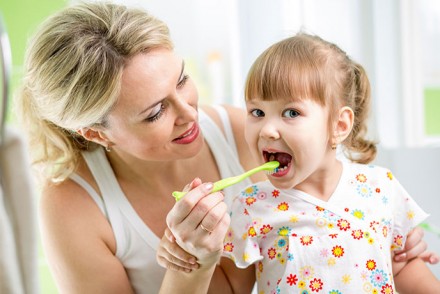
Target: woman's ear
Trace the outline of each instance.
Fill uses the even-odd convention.
[[[90,128],[82,128],[76,131],[79,134],[87,140],[93,142],[94,142],[103,146],[106,147],[109,145],[109,141],[105,135],[100,131]]]
[[[339,114],[337,122],[335,126],[334,135],[334,140],[335,140],[334,144],[338,144],[342,142],[347,138],[351,131],[353,126],[354,120],[354,114],[353,110],[349,107],[348,106],[344,106],[339,110]]]

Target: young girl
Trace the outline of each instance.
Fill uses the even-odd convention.
[[[233,260],[238,268],[248,268],[244,271],[226,265],[228,276],[236,292],[252,287],[254,277],[249,272],[256,272],[259,293],[393,293],[397,290],[401,293],[440,293],[440,283],[418,257],[393,269],[391,263],[393,252],[403,247],[408,232],[428,216],[415,202],[388,169],[368,164],[376,155],[375,143],[366,138],[367,116],[370,104],[370,85],[363,67],[353,61],[338,47],[315,36],[301,33],[270,46],[255,62],[249,73],[245,92],[248,115],[246,122],[246,139],[252,153],[262,163],[274,160],[280,161],[280,168],[268,177],[270,182],[262,182],[248,187],[235,199],[231,209],[231,226],[224,243],[224,254]],[[346,152],[351,161],[340,161],[337,157],[338,146]]]

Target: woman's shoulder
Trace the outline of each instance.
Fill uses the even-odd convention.
[[[84,233],[96,240],[101,239],[111,248],[115,249],[114,238],[112,238],[112,230],[105,217],[101,211],[87,191],[72,179],[69,178],[61,182],[57,183],[48,181],[44,185],[41,190],[39,205],[39,216],[41,223],[43,233],[51,238],[76,241],[77,238],[84,238]]]

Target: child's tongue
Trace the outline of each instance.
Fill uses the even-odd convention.
[[[291,162],[292,158],[291,154],[283,153],[277,152],[279,153],[272,154],[270,155],[269,160],[270,161],[277,161],[280,163],[280,167],[282,167],[286,166]]]

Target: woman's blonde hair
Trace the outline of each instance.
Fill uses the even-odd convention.
[[[311,99],[323,106],[328,106],[330,111],[329,124],[329,130],[340,108],[344,106],[350,107],[354,113],[354,121],[353,128],[349,136],[342,143],[349,158],[356,162],[363,163],[371,162],[376,157],[376,143],[367,139],[367,120],[371,103],[370,92],[370,84],[366,73],[363,67],[349,58],[346,53],[337,46],[318,37],[301,32],[294,36],[283,40],[266,49],[257,59],[252,66],[248,75],[245,87],[245,100],[259,99],[266,100],[274,100],[279,98],[302,99]]]
[[[105,127],[106,116],[115,104],[120,92],[122,72],[127,61],[136,54],[147,52],[154,48],[161,47],[173,49],[167,25],[141,9],[131,8],[121,5],[99,2],[83,3],[68,7],[48,18],[42,25],[30,42],[26,54],[23,84],[17,96],[16,105],[19,118],[22,122],[27,133],[34,163],[42,167],[46,176],[53,181],[63,181],[76,169],[81,150],[95,146],[76,133],[79,128],[101,125]]]

